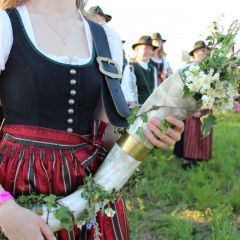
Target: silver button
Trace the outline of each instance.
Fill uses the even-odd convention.
[[[76,75],[76,73],[77,73],[75,69],[71,69],[70,72],[71,75]]]
[[[70,93],[71,96],[75,96],[76,94],[76,90],[71,90]]]
[[[75,101],[74,99],[69,99],[68,103],[70,104],[68,105],[74,105]]]
[[[68,109],[68,114],[73,114],[74,113],[74,109]]]
[[[75,79],[71,79],[70,81],[70,85],[74,86],[75,84],[76,86],[77,81]]]
[[[68,128],[67,131],[67,132],[72,133],[73,131],[73,129],[72,128]]]
[[[68,124],[73,124],[73,120],[74,119],[71,118],[67,119]]]

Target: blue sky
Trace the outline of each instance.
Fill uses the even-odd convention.
[[[131,45],[138,41],[139,37],[143,35],[151,35],[155,32],[160,32],[163,38],[167,40],[164,46],[168,59],[175,71],[176,70],[185,64],[181,61],[182,50],[191,51],[195,42],[199,40],[204,40],[204,37],[200,37],[200,35],[204,30],[208,26],[217,19],[219,14],[223,13],[225,16],[221,22],[224,27],[229,26],[232,21],[236,19],[240,19],[240,11],[236,0],[218,1],[220,0],[204,0],[200,1],[190,0],[164,0],[166,1],[158,0],[89,0],[87,7],[87,9],[94,5],[99,5],[105,13],[112,15],[113,18],[109,25],[115,28],[121,38],[127,41],[124,47],[127,53],[133,57],[134,53],[131,49]],[[237,36],[236,49],[240,48],[240,36]]]

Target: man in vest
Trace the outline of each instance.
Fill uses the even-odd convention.
[[[139,104],[143,104],[151,94],[157,87],[157,73],[156,69],[153,65],[149,63],[152,53],[157,47],[152,45],[152,40],[150,36],[142,36],[137,43],[133,44],[132,47],[136,54],[136,56],[132,63],[126,66],[124,72],[121,86],[123,90],[126,100],[130,106],[134,106]]]

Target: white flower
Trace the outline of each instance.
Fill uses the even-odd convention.
[[[232,101],[228,101],[228,103],[226,103],[225,107],[228,109],[232,109],[234,107],[234,103]]]
[[[226,90],[224,89],[219,89],[221,90],[216,90],[215,93],[217,98],[225,98],[226,96]]]
[[[203,88],[202,89],[201,87],[200,92],[202,95],[207,93],[207,90]]]
[[[214,103],[215,98],[212,98],[206,95],[203,95],[202,98],[202,109],[211,109]]]
[[[211,76],[213,75],[214,71],[215,70],[211,68],[208,75]]]
[[[115,211],[111,208],[109,207],[105,209],[105,214],[109,217],[113,217],[115,215]]]
[[[220,74],[218,72],[212,76],[212,81],[219,81],[220,77]]]
[[[199,71],[200,67],[198,66],[199,65],[191,64],[189,68],[189,72],[190,71],[192,72]]]
[[[217,81],[215,87],[217,89],[223,89],[223,82],[219,81]]]
[[[184,72],[187,77],[190,76],[194,75],[189,71],[186,71]]]
[[[210,89],[211,87],[210,83],[211,85],[211,77],[207,75],[203,75],[202,80],[202,87],[205,89]]]
[[[199,76],[202,76],[206,74],[202,71],[200,71]]]
[[[239,94],[237,90],[229,89],[229,87],[227,90],[227,94],[228,96],[233,98],[234,97],[240,96],[239,95]]]
[[[186,78],[186,82],[189,83],[193,81],[193,75],[191,75]]]
[[[199,90],[200,92],[201,86],[202,88],[203,79],[200,77],[194,77],[193,79],[193,83],[195,86],[198,92]]]
[[[185,85],[189,88],[190,92],[196,92],[197,90],[196,85],[195,85],[192,83],[188,84]]]
[[[82,220],[76,222],[77,227],[81,229],[84,224],[85,226],[86,222],[87,221],[80,221]]]

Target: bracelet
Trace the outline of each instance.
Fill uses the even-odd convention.
[[[15,199],[13,197],[9,192],[5,191],[6,192],[1,192],[0,195],[0,204],[1,204],[8,200],[13,199]]]

